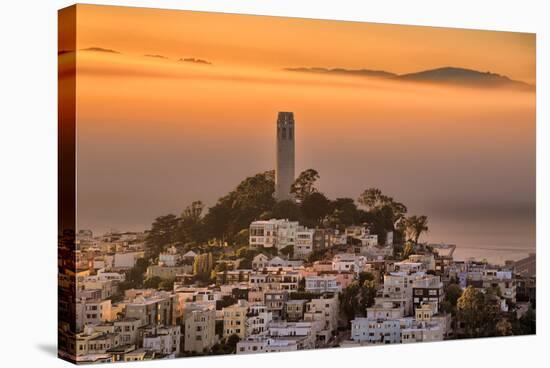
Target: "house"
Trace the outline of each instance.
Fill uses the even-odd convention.
[[[352,323],[351,336],[352,340],[358,342],[365,344],[393,344],[400,343],[401,339],[401,332],[400,321],[395,319],[382,319],[360,318],[356,318],[350,322]]]
[[[255,270],[261,270],[267,267],[269,261],[269,257],[268,257],[262,253],[259,253],[253,258],[252,263],[252,269]]]
[[[335,275],[320,275],[318,276],[307,276],[305,279],[305,289],[307,292],[318,293],[324,293],[328,292],[333,293],[339,293],[342,289],[341,285],[339,284]]]
[[[271,323],[273,318],[272,313],[268,311],[267,306],[261,304],[249,305],[246,317],[246,336],[261,334],[267,331],[269,323]]]
[[[246,340],[242,340],[237,343],[236,350],[236,354],[244,354],[268,352],[279,352],[294,351],[298,350],[298,340],[291,338],[272,338],[267,336],[255,335],[247,338]]]
[[[317,322],[318,330],[315,331],[316,336],[316,340],[322,343],[327,343],[335,333],[338,326],[339,303],[337,295],[333,295],[332,297],[324,297],[313,299],[307,303],[304,315],[304,321],[309,322]]]
[[[269,312],[271,312],[274,320],[281,320],[285,318],[285,305],[288,299],[289,299],[287,291],[266,291],[264,295],[265,299],[265,304]]]
[[[168,355],[172,355],[177,356],[180,352],[180,344],[181,336],[180,325],[176,326],[154,326],[146,329],[144,333],[143,342],[143,348],[147,351],[154,351],[152,352]]]
[[[314,245],[314,236],[315,230],[309,229],[301,229],[296,232],[296,238],[294,248],[294,252],[293,257],[297,259],[307,259],[313,251]]]
[[[289,221],[285,219],[272,219],[265,221],[255,221],[251,223],[249,230],[249,245],[253,248],[271,248],[275,247],[279,250],[288,246],[295,246],[296,232],[299,226],[298,222],[293,221]]]
[[[88,299],[82,298],[76,301],[76,327],[77,331],[81,331],[86,325],[96,325],[112,320],[111,305],[111,300],[109,299],[104,300],[96,299]]]
[[[165,326],[175,325],[177,317],[178,295],[165,292],[156,292],[149,296],[139,295],[126,304],[125,318],[135,318],[140,320],[142,326],[160,325]]]
[[[423,304],[429,302],[434,304],[436,312],[440,310],[440,305],[444,298],[444,288],[440,276],[430,275],[424,275],[419,278],[414,279],[412,285],[413,307],[417,308]]]
[[[223,337],[226,338],[234,334],[240,337],[240,339],[244,339],[246,336],[247,330],[246,326],[248,309],[249,307],[247,300],[239,300],[236,304],[223,308]]]
[[[202,353],[208,351],[213,345],[217,343],[217,338],[215,332],[216,313],[214,309],[207,306],[196,305],[187,309],[184,315],[184,352],[191,352]]]
[[[166,252],[163,252],[159,254],[159,265],[163,266],[174,267],[180,262],[181,258],[177,251],[177,249],[173,246],[172,246],[168,248]]]
[[[117,320],[113,322],[114,332],[120,334],[121,344],[125,345],[132,344],[137,345],[141,345],[140,337],[141,331],[140,333],[141,321],[136,318],[122,318],[124,319]]]
[[[146,277],[149,278],[158,277],[162,279],[175,279],[179,275],[189,274],[193,272],[193,264],[184,264],[171,266],[162,264],[158,265],[152,265],[148,267],[146,273]]]
[[[298,267],[302,266],[303,262],[304,261],[298,260],[285,260],[280,257],[277,256],[273,258],[268,262],[268,267],[275,268]]]
[[[267,335],[272,338],[291,338],[296,340],[297,346],[297,350],[308,349],[314,348],[316,339],[315,332],[315,323],[311,322],[286,322],[282,321],[280,322],[273,322],[269,325],[269,329]]]
[[[110,349],[121,345],[120,338],[120,334],[109,332],[98,331],[92,326],[85,327],[83,332],[76,335],[76,343],[77,355],[81,356],[85,355],[100,354],[105,354]]]
[[[308,300],[301,299],[299,300],[288,300],[285,305],[286,320],[290,322],[295,322],[302,321],[304,317],[305,310],[305,306]]]
[[[359,256],[352,253],[341,253],[334,256],[332,260],[333,271],[343,272],[353,272],[358,275],[362,270],[365,265],[367,260],[364,256]]]
[[[367,318],[376,319],[398,319],[404,317],[404,313],[405,313],[403,305],[401,303],[397,303],[390,300],[378,299],[378,302],[371,307],[367,308]]]

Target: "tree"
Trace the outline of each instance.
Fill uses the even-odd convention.
[[[361,282],[361,275],[360,280],[352,282],[348,287],[344,289],[340,295],[340,306],[341,310],[348,322],[356,317],[365,317],[367,312],[367,308],[371,307],[374,304],[377,291],[376,283],[372,274],[368,273],[364,273],[362,277],[365,281]]]
[[[403,258],[406,259],[411,255],[414,253],[414,246],[412,242],[408,241],[405,245],[403,249]]]
[[[355,318],[358,314],[360,307],[358,297],[360,291],[360,287],[358,282],[353,282],[347,287],[341,291],[340,296],[340,309],[346,318],[348,322]]]
[[[328,214],[330,210],[330,202],[325,195],[321,193],[316,192],[309,195],[305,198],[301,204],[301,208],[304,219],[304,224],[312,226],[320,225],[322,221]]]
[[[301,213],[300,208],[294,201],[290,200],[284,200],[278,202],[274,205],[273,210],[270,212],[268,217],[272,218],[281,219],[287,219],[290,221],[299,221],[301,218]]]
[[[137,258],[135,265],[131,269],[127,271],[125,281],[119,283],[118,291],[122,293],[126,290],[134,288],[142,287],[145,273],[149,265],[149,261],[144,258]]]
[[[360,300],[360,308],[362,315],[366,316],[367,307],[368,308],[374,305],[377,292],[376,284],[374,280],[365,280],[362,285],[361,289]]]
[[[462,332],[465,337],[469,338],[494,336],[496,325],[499,319],[499,308],[497,303],[495,302],[494,295],[489,293],[485,294],[472,286],[468,286],[457,301],[457,319],[462,323],[464,328]]]
[[[496,327],[496,332],[498,336],[509,336],[513,335],[513,332],[512,325],[508,319],[504,318],[502,318],[497,322]]]
[[[536,332],[536,315],[535,310],[530,307],[524,315],[519,319],[520,329],[522,334],[535,334]]]
[[[213,267],[213,258],[212,253],[203,253],[195,257],[193,267],[193,271],[197,278],[202,281],[206,281],[210,278]]]
[[[175,281],[172,277],[171,279],[165,279],[160,282],[158,286],[158,288],[162,290],[171,291],[173,290],[174,282]]]
[[[150,258],[156,258],[163,249],[168,245],[175,242],[178,225],[178,218],[172,214],[161,216],[155,219],[148,234],[145,242],[147,257]]]
[[[381,189],[373,188],[368,188],[362,193],[358,199],[358,202],[369,210],[369,211],[380,207],[386,203],[387,196],[382,195]]]
[[[353,199],[349,198],[338,198],[331,202],[331,212],[328,219],[328,222],[331,227],[337,228],[341,228],[353,225],[359,222],[359,215],[357,207]]]
[[[359,273],[358,278],[360,284],[364,284],[367,281],[374,281],[375,279],[374,275],[370,272],[366,272],[364,271]]]
[[[454,316],[456,313],[457,303],[462,294],[462,289],[457,283],[451,283],[446,286],[445,291],[445,295],[444,299],[442,303],[442,308],[446,313],[450,313]]]
[[[149,278],[144,281],[143,286],[144,288],[148,288],[157,289],[162,280],[160,277],[156,276]]]
[[[200,201],[195,201],[185,208],[180,217],[178,225],[178,240],[183,243],[191,242],[194,243],[205,240],[203,234],[202,214],[204,207],[203,203]]]
[[[407,235],[410,240],[417,244],[421,234],[428,231],[428,221],[427,216],[422,215],[418,216],[414,215],[409,217],[405,219],[405,226]]]
[[[299,175],[291,186],[290,191],[299,202],[303,201],[306,197],[318,191],[314,186],[315,183],[320,177],[317,171],[313,169],[308,169],[299,174]]]
[[[226,345],[228,346],[230,353],[234,353],[236,350],[236,346],[239,341],[240,341],[240,337],[234,333],[227,338]]]
[[[267,171],[244,179],[235,189],[225,196],[219,199],[215,205],[210,208],[204,219],[207,237],[212,237],[233,242],[237,234],[242,230],[248,228],[251,222],[260,218],[263,213],[271,211],[275,203],[273,196],[274,192],[274,175],[273,171]]]
[[[291,243],[291,245],[285,246],[284,248],[280,249],[280,253],[284,255],[288,258],[290,259],[293,257],[294,251],[294,247]]]

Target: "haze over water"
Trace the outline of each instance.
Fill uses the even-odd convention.
[[[381,69],[401,74],[450,65],[500,73],[517,80],[534,83],[534,36],[524,34],[255,17],[147,10],[147,19],[138,8],[104,8],[80,5],[77,60],[78,168],[78,225],[101,233],[111,228],[122,230],[145,230],[158,215],[181,212],[193,199],[211,205],[246,177],[275,167],[275,122],[278,111],[294,111],[296,123],[296,173],[311,167],[320,172],[319,189],[331,198],[346,197],[356,198],[367,187],[376,187],[409,207],[409,214],[427,214],[430,230],[424,240],[457,244],[456,258],[475,257],[500,262],[520,258],[535,250],[535,92],[503,88],[477,88],[407,82],[343,75],[324,75],[283,71],[287,67],[334,67]],[[179,58],[199,58],[211,63],[183,62]]]

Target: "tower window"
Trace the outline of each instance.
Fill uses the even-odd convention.
[[[291,140],[293,139],[292,134],[293,136],[293,130],[290,126],[289,129],[289,137],[287,137]]]
[[[284,126],[282,129],[282,139],[286,139],[286,129]]]

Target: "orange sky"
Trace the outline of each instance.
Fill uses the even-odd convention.
[[[234,15],[217,13],[193,12],[139,8],[78,5],[78,47],[83,48],[96,46],[116,50],[129,55],[158,54],[172,58],[195,57],[209,60],[218,65],[233,65],[272,68],[299,66],[314,66],[381,69],[397,73],[404,73],[450,65],[484,71],[488,70],[531,83],[535,82],[535,34],[424,27],[420,27],[275,17]]]
[[[534,246],[535,146],[535,93],[523,91],[424,85],[351,76],[298,73],[281,70],[286,67],[368,68],[404,73],[446,66],[453,66],[493,72],[530,83],[535,83],[535,35],[528,34],[419,27],[117,7],[78,5],[77,53],[78,215],[80,226],[104,231],[110,227],[125,229],[144,229],[156,215],[180,211],[193,200],[200,199],[210,206],[245,177],[274,167],[276,112],[294,110],[296,121],[296,171],[314,167],[321,173],[320,189],[331,197],[342,196],[356,198],[365,187],[376,186],[408,205],[412,212],[429,215],[432,241],[460,240],[479,245],[490,239],[482,234],[464,234],[464,224],[457,221],[458,208],[495,218],[508,217],[517,231],[495,242],[517,246]],[[177,61],[181,58],[199,58],[213,63],[209,65]],[[87,48],[111,49],[118,53],[82,50]],[[497,225],[486,225],[492,237]],[[70,56],[60,55],[60,66]]]

